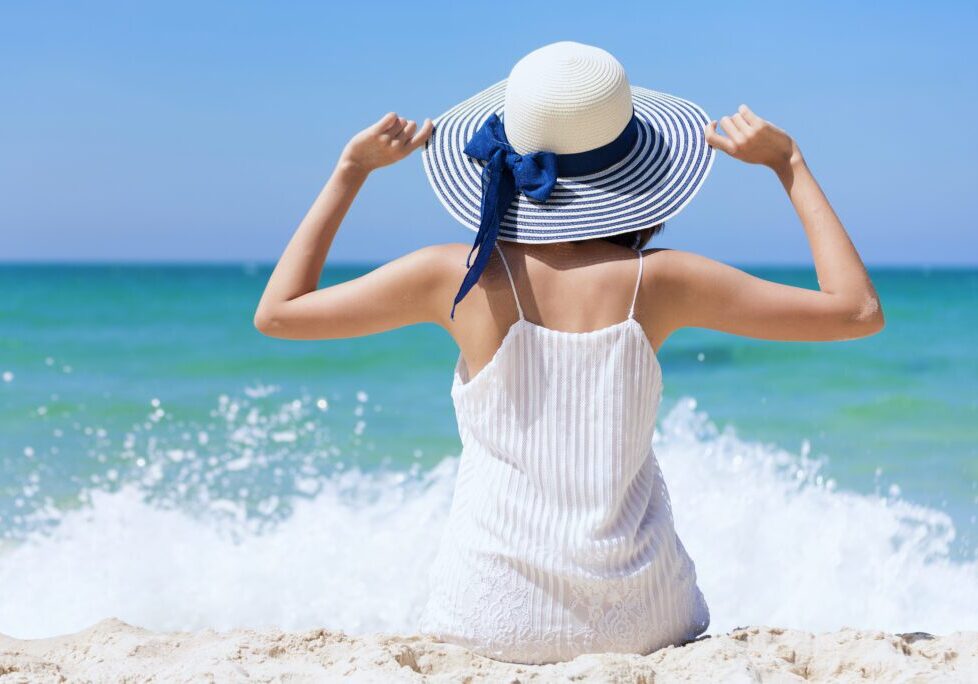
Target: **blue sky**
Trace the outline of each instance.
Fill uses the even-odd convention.
[[[873,10],[868,3],[577,3],[573,2],[291,3],[24,3],[0,5],[0,260],[274,261],[326,178],[347,138],[391,109],[411,118],[435,117],[455,103],[504,77],[521,55],[555,40],[574,40],[604,47],[623,63],[632,83],[693,99],[716,119],[744,103],[793,134],[867,264],[977,264],[978,260],[976,141],[968,127],[978,116],[978,9],[966,3],[886,3]],[[805,235],[774,175],[765,169],[721,157],[701,193],[655,242],[735,263],[811,263]],[[473,235],[448,216],[429,190],[418,155],[372,175],[336,239],[330,261],[381,261],[433,242],[471,241]]]

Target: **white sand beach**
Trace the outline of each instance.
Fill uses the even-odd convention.
[[[647,656],[611,654],[584,655],[568,662],[540,667],[503,663],[475,655],[460,647],[420,637],[383,634],[356,637],[324,629],[296,632],[243,630],[160,633],[139,628],[110,618],[78,633],[46,639],[20,640],[0,635],[0,683],[85,681],[98,682],[254,681],[459,682],[677,682],[681,681],[766,682],[978,682],[978,632],[956,632],[944,635],[917,633],[896,634],[850,629],[820,633],[761,626],[738,628],[724,635],[707,636],[681,647],[668,647]]]

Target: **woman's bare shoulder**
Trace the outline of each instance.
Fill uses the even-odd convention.
[[[461,243],[441,243],[423,246],[404,256],[409,260],[413,267],[428,271],[430,273],[454,273],[458,271],[464,271],[465,261],[472,246]]]
[[[420,275],[433,287],[448,287],[454,284],[455,288],[468,270],[466,264],[472,246],[461,243],[438,243],[424,246],[415,250],[404,257],[411,271],[416,272]]]
[[[440,243],[427,245],[417,249],[414,253],[436,261],[442,259],[450,260],[455,258],[459,255],[466,255],[472,246],[461,243],[453,242],[450,243]]]
[[[752,277],[736,268],[713,258],[686,250],[661,247],[648,249],[643,252],[646,261],[642,289],[649,296],[655,296],[661,307],[683,311],[700,306],[704,298],[713,298],[718,290],[741,286]]]
[[[646,260],[646,265],[649,279],[655,282],[660,286],[679,285],[685,284],[696,278],[710,275],[720,269],[726,269],[731,267],[721,262],[706,256],[690,251],[665,247],[643,249],[643,256]]]

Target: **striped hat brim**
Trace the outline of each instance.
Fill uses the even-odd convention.
[[[716,155],[705,139],[704,127],[710,120],[700,106],[679,97],[630,85],[639,134],[631,151],[619,162],[599,172],[583,176],[559,177],[547,202],[536,202],[519,193],[500,223],[499,239],[518,242],[550,242],[579,240],[612,235],[649,227],[675,217],[692,199],[703,185]],[[505,79],[446,111],[434,120],[435,129],[422,154],[425,173],[437,197],[454,218],[473,231],[479,231],[482,194],[482,170],[485,163],[471,158],[463,152],[466,143],[493,112],[504,119]]]

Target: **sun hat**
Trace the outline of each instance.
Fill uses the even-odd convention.
[[[426,174],[439,200],[453,217],[477,234],[467,261],[467,273],[456,296],[451,315],[483,271],[496,240],[532,243],[581,240],[633,231],[659,224],[676,216],[700,190],[715,159],[703,130],[709,119],[701,107],[683,98],[631,85],[620,62],[604,49],[564,40],[539,48],[519,60],[508,76],[434,118],[434,129],[421,156]]]

